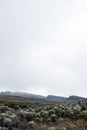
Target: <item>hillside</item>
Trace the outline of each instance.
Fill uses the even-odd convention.
[[[65,102],[63,103],[56,101],[44,99],[30,98],[8,95],[0,95],[0,129],[3,130],[87,130],[87,100],[77,102],[71,103],[73,102]]]
[[[0,95],[5,95],[12,96],[16,96],[23,97],[30,98],[34,99],[32,98],[36,99],[40,99],[51,100],[61,102],[76,102],[84,100],[86,100],[86,98],[84,97],[77,96],[73,95],[68,97],[57,96],[51,95],[46,96],[48,97],[40,95],[39,95],[28,93],[19,92],[15,92],[5,91],[6,92],[1,92]]]

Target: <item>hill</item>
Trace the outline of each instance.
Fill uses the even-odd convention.
[[[14,92],[6,91],[5,92],[1,92],[0,95],[5,95],[12,96],[16,96],[23,97],[30,98],[34,99],[32,98],[36,99],[40,99],[51,100],[61,102],[76,102],[86,100],[86,98],[84,97],[77,96],[73,95],[68,97],[56,96],[52,95],[48,95],[47,97],[40,95],[33,94],[29,93],[18,92]]]

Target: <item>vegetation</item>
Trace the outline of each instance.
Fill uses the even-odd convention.
[[[25,102],[19,102],[19,100],[11,101],[4,101],[0,103],[0,129],[3,130],[87,130],[87,100],[81,101],[80,101],[77,103],[63,103],[53,102],[47,101],[46,103],[43,99],[42,102],[39,102],[39,99],[37,103],[36,102],[32,102],[32,104],[28,102],[27,103]],[[23,100],[25,101],[25,99]]]

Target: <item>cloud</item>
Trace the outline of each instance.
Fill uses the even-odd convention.
[[[87,37],[86,39],[87,33],[87,4],[86,0],[81,1],[77,0],[71,1],[67,0],[66,3],[64,0],[60,1],[55,0],[55,1],[51,0],[46,1],[36,0],[31,1],[25,0],[26,1],[21,0],[9,1],[4,0],[0,2],[0,18],[1,16],[0,25],[0,90],[22,91],[45,95],[50,94],[62,95],[66,96],[74,94],[82,96],[86,96],[86,89],[87,83],[86,79],[87,75],[87,63],[86,59],[87,55]]]

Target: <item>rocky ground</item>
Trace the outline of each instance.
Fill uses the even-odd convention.
[[[83,101],[79,101],[78,103],[54,103],[53,105],[53,101],[51,104],[45,104],[40,106],[39,102],[38,101],[37,105],[30,104],[13,102],[12,101],[8,102],[0,103],[0,130],[87,130],[87,100]]]

